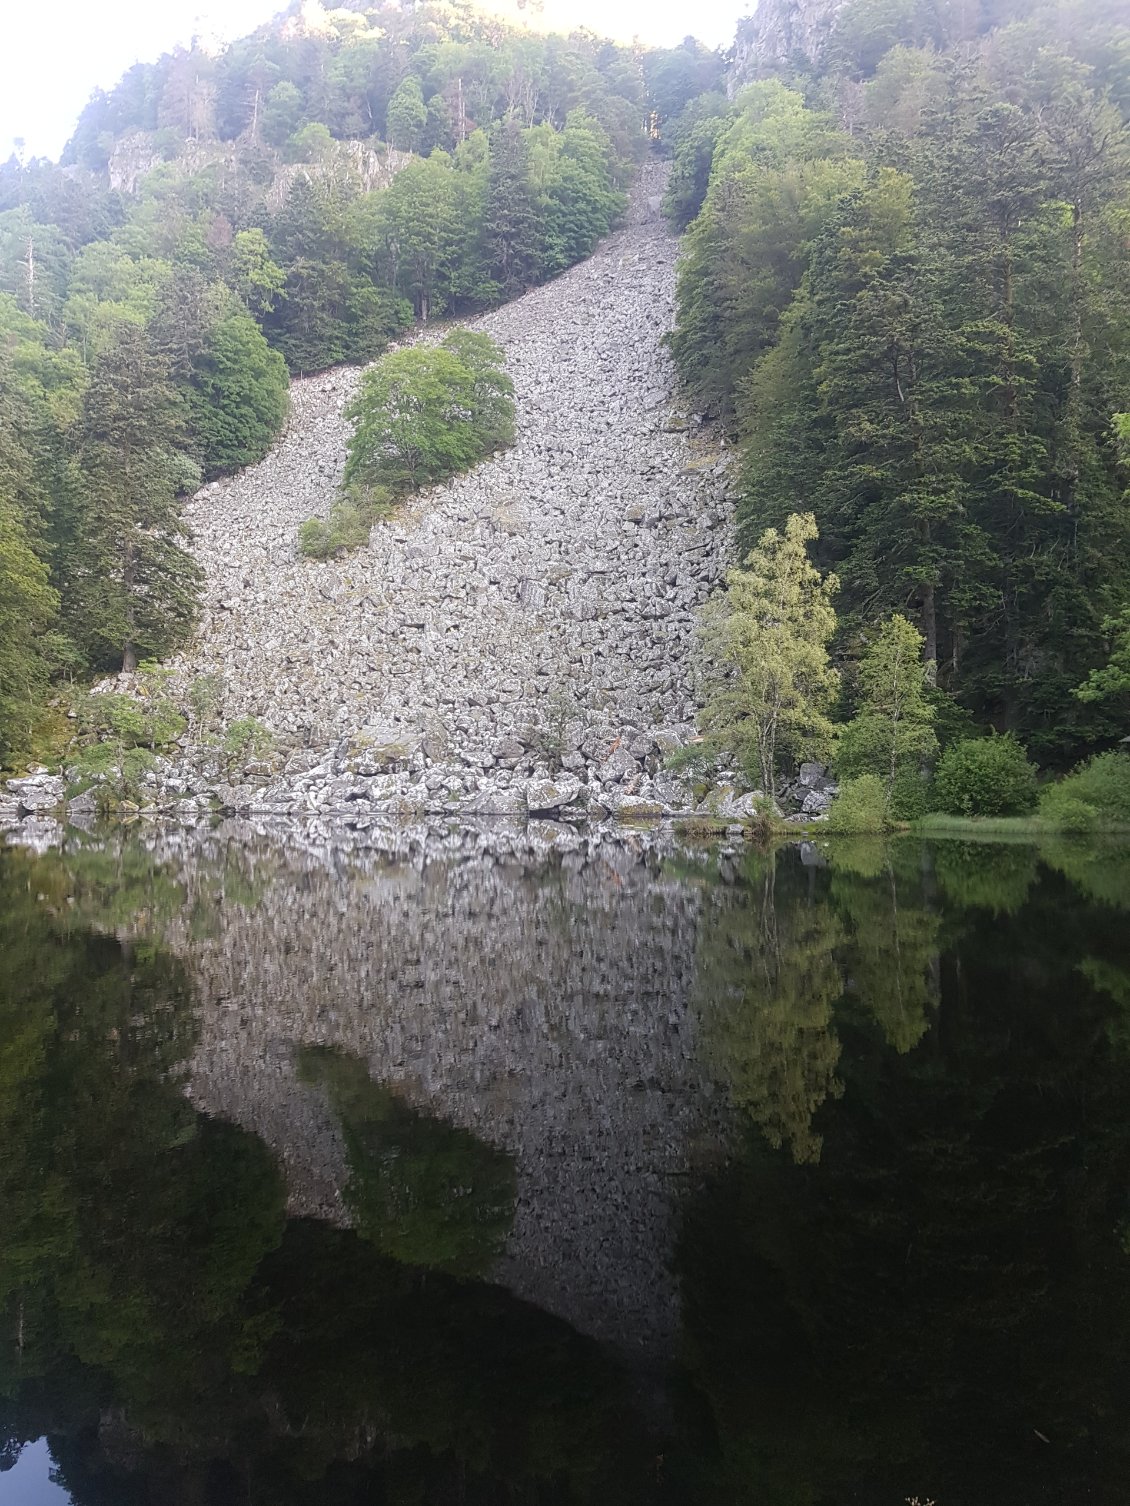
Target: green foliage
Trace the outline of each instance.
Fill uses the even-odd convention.
[[[737,756],[769,797],[776,793],[779,753],[797,760],[826,751],[834,735],[828,712],[840,682],[829,661],[827,646],[836,628],[832,600],[838,585],[834,576],[823,577],[808,559],[807,544],[818,537],[812,514],[790,516],[783,533],[768,529],[741,568],[728,571],[726,595],[713,605],[705,626],[710,683],[702,720],[709,742]]]
[[[921,632],[942,688],[984,725],[1013,730],[1041,761],[1059,767],[1126,732],[1122,610],[1130,592],[1130,523],[1124,502],[1123,404],[1130,338],[1125,242],[1130,149],[1125,89],[1113,92],[1110,16],[1087,22],[1074,6],[989,7],[969,30],[914,0],[860,0],[838,11],[833,37],[800,92],[770,79],[735,97],[720,124],[689,128],[672,182],[685,218],[697,205],[708,160],[710,179],[681,264],[673,350],[692,399],[727,423],[742,443],[739,535],[746,544],[818,498],[822,566],[838,571],[844,647],[882,618],[902,614]],[[843,126],[816,106],[834,100]],[[939,719],[940,742],[954,730]]]
[[[1096,702],[1118,697],[1125,702],[1130,700],[1130,608],[1126,608],[1120,615],[1106,619],[1101,630],[1112,641],[1107,665],[1092,670],[1086,682],[1073,692],[1081,702]]]
[[[673,151],[674,159],[663,202],[664,213],[677,231],[684,231],[697,216],[704,204],[708,190],[717,142],[727,123],[728,106],[725,94],[707,94],[689,103],[665,134],[666,143]]]
[[[388,516],[392,503],[388,493],[380,488],[355,487],[331,505],[328,521],[312,518],[302,524],[299,531],[298,544],[300,553],[306,557],[322,560],[334,557],[366,544],[375,523]]]
[[[408,74],[391,97],[387,110],[386,136],[392,146],[409,151],[419,151],[428,117],[419,79],[415,75]]]
[[[495,283],[499,300],[518,296],[540,279],[544,264],[543,245],[544,229],[532,188],[527,141],[516,120],[510,119],[498,127],[491,137],[486,201],[483,214],[482,236],[486,275]]]
[[[230,472],[256,462],[264,456],[281,429],[289,407],[288,374],[282,356],[268,346],[258,326],[248,314],[241,311],[230,314],[213,327],[208,344],[194,365],[191,402],[192,434],[203,456],[204,472],[209,476]]]
[[[159,685],[143,686],[141,698],[130,695],[107,692],[83,696],[79,704],[79,723],[83,732],[100,740],[117,743],[121,748],[146,747],[152,750],[167,747],[185,731],[186,722],[172,701],[160,691]]]
[[[827,831],[845,834],[879,834],[889,829],[891,823],[890,794],[888,786],[880,776],[872,773],[863,773],[844,779],[828,814]]]
[[[1037,802],[1036,770],[1022,746],[1011,736],[995,735],[987,738],[963,740],[946,749],[938,765],[933,790],[934,807],[947,814],[982,817],[1022,815],[1034,809]]]
[[[273,733],[253,717],[244,717],[231,722],[225,730],[222,741],[222,748],[229,771],[236,770],[248,760],[265,760],[274,749],[275,741]]]
[[[1097,810],[1069,788],[1069,782],[1051,784],[1041,792],[1039,803],[1039,816],[1040,824],[1058,832],[1077,833],[1090,833],[1097,829],[1099,822]]]
[[[934,665],[922,663],[923,636],[900,614],[883,623],[878,634],[862,658],[859,673],[860,710],[840,733],[836,753],[836,766],[846,777],[872,773],[881,776],[889,803],[901,773],[910,773],[936,755],[939,746],[932,725],[935,713],[928,695]]]
[[[135,668],[139,657],[166,654],[186,638],[195,620],[200,568],[181,546],[185,531],[180,516],[179,496],[194,485],[199,474],[182,451],[184,436],[167,361],[154,352],[142,329],[123,323],[114,342],[94,365],[83,401],[81,462],[84,480],[64,546],[63,565],[69,587],[65,604],[71,636],[84,647],[93,663]]]
[[[458,330],[436,347],[416,347],[392,353],[364,373],[358,395],[346,414],[356,425],[349,447],[344,480],[347,487],[356,485],[386,488],[394,497],[446,478],[473,465],[513,437],[514,417],[511,382],[502,369],[502,351],[484,336]]]
[[[1041,794],[1039,810],[1041,820],[1062,830],[1130,829],[1130,754],[1123,752],[1108,752],[1095,756],[1062,780],[1045,788]]]

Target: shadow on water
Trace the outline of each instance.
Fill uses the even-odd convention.
[[[635,844],[523,859],[471,847],[374,860],[336,851],[301,860],[280,850],[108,836],[63,852],[0,851],[0,1494],[24,1446],[46,1436],[59,1484],[77,1506],[361,1503],[645,1503],[995,1506],[1122,1501],[1130,1446],[1130,965],[1125,938],[1130,876],[1122,849],[855,842],[717,860]]]

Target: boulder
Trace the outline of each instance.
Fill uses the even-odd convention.
[[[798,783],[802,786],[809,789],[817,787],[824,778],[826,771],[826,766],[817,762],[805,762],[800,765]]]
[[[10,779],[6,783],[7,795],[13,799],[20,810],[32,814],[53,809],[63,803],[67,784],[62,776],[52,775],[38,766],[35,772],[26,777]]]
[[[720,786],[710,792],[697,808],[695,813],[728,820],[733,819],[748,820],[755,816],[765,798],[761,791],[740,792],[730,786]]]
[[[629,780],[641,773],[641,766],[628,748],[621,746],[613,749],[600,766],[600,778],[606,783],[617,783]]]
[[[803,801],[801,809],[805,815],[816,816],[826,813],[832,804],[835,797],[829,789],[811,791]]]
[[[578,777],[568,773],[563,773],[554,778],[534,778],[527,784],[525,793],[526,807],[531,812],[548,812],[577,803],[583,787]]]

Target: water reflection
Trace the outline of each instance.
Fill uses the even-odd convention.
[[[577,839],[563,854],[497,834],[440,831],[294,847],[236,828],[75,840],[68,851],[0,851],[0,1501],[22,1446],[47,1437],[59,1480],[77,1506],[129,1503],[704,1503],[1024,1503],[1122,1500],[1130,1445],[1124,1398],[1130,1394],[1130,972],[1125,941],[1125,855],[1063,842],[1050,849],[856,844],[767,855],[703,857],[660,838]]]

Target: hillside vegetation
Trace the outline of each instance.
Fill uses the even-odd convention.
[[[855,0],[830,12],[817,54],[736,94],[700,97],[674,124],[675,164],[666,205],[673,222],[688,229],[673,350],[692,398],[741,443],[740,534],[746,550],[795,514],[816,514],[815,563],[840,577],[833,656],[844,672],[840,712],[849,716],[859,703],[858,664],[882,623],[901,613],[920,631],[942,742],[978,727],[1013,733],[1044,766],[1062,767],[1126,734],[1130,679],[1115,666],[1125,661],[1130,590],[1130,417],[1130,134],[1130,33],[1124,8],[1110,4],[926,4],[919,0]]]
[[[485,18],[464,4],[323,9],[305,2],[215,57],[196,47],[132,68],[113,91],[92,97],[59,164],[11,159],[0,169],[0,763],[27,755],[53,683],[170,653],[193,630],[200,574],[187,549],[180,502],[201,480],[249,465],[266,454],[286,419],[288,375],[372,359],[414,321],[490,308],[583,259],[620,216],[650,121],[672,115],[721,78],[721,59],[691,44],[670,53],[633,53],[586,34],[541,37]]]

